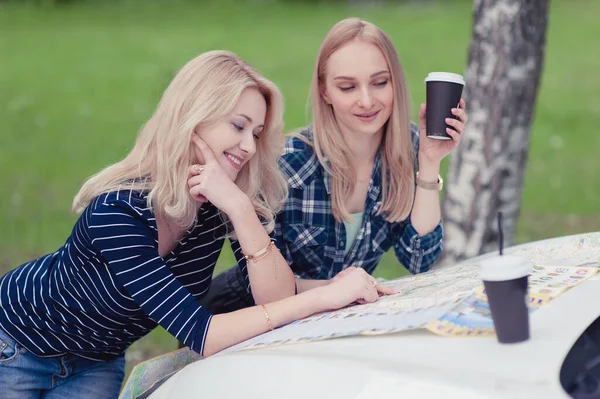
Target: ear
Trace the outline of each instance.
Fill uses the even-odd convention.
[[[327,90],[325,87],[325,85],[321,84],[319,87],[320,94],[324,101],[329,105],[331,105],[331,102],[328,95]]]

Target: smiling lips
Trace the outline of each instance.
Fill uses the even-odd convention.
[[[236,170],[240,170],[242,166],[243,162],[243,158],[240,157],[236,155],[227,152],[223,152],[230,163]]]
[[[377,116],[380,111],[376,111],[374,112],[358,114],[355,114],[356,117],[360,120],[364,122],[369,122],[374,120]]]

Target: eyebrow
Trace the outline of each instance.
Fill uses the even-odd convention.
[[[381,71],[374,73],[371,76],[370,74],[370,78],[373,78],[383,74],[387,74],[390,72],[387,70],[381,70]],[[354,78],[353,77],[343,76],[338,76],[333,79],[335,80],[354,80]]]
[[[252,123],[253,122],[251,118],[248,116],[244,114],[237,114],[237,115],[242,117],[246,119],[249,123]]]
[[[253,119],[248,116],[244,114],[237,114],[237,115],[242,117],[246,119],[249,123],[253,123]],[[262,125],[256,126],[259,127],[264,127],[264,124],[260,124]]]

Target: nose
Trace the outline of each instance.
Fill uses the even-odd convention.
[[[358,105],[364,108],[369,108],[372,106],[373,102],[371,94],[369,88],[363,88],[360,92],[360,99],[359,97]]]
[[[251,157],[256,151],[256,142],[252,131],[248,130],[243,136],[241,141],[239,145],[240,149],[247,154],[248,157]]]

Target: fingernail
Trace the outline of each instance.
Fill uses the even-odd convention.
[[[445,121],[447,123],[449,123],[453,120],[450,118],[446,118]]]
[[[457,108],[453,108],[452,111],[453,114],[457,114],[458,113],[458,109]]]

